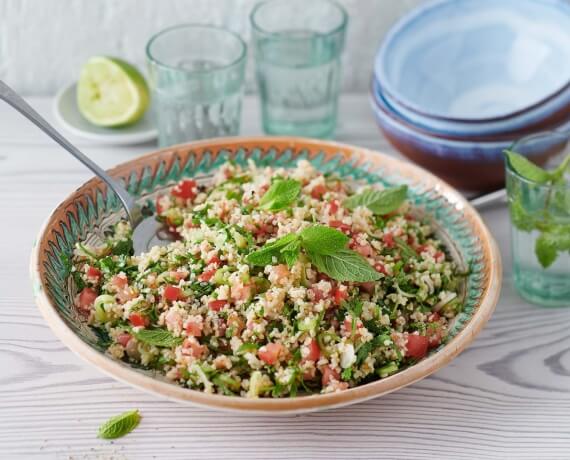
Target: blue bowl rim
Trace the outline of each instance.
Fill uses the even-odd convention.
[[[510,132],[482,134],[470,133],[461,134],[457,133],[450,133],[437,130],[432,130],[425,126],[418,125],[398,111],[384,96],[385,90],[376,78],[372,77],[370,85],[370,96],[379,109],[396,122],[404,126],[417,133],[444,140],[466,142],[501,142],[519,138],[533,134],[538,131],[555,131],[561,127],[567,127],[570,120],[560,122],[541,129],[530,131],[522,127]],[[570,94],[570,85],[567,92]],[[482,120],[477,123],[483,124]]]
[[[388,80],[383,66],[379,64],[384,63],[389,44],[401,30],[426,12],[457,0],[432,0],[414,9],[399,19],[389,31],[384,38],[380,47],[375,57],[373,74],[377,81],[382,82],[384,90],[399,104],[409,110],[426,117],[449,122],[478,123],[484,123],[507,120],[519,116],[536,109],[542,105],[558,97],[567,90],[570,90],[570,80],[565,84],[554,92],[542,99],[524,108],[503,115],[492,117],[475,119],[473,118],[458,118],[439,115],[421,110],[418,106],[404,101],[399,97],[395,95],[395,91],[385,84]],[[570,4],[565,0],[523,0],[535,3],[540,3],[557,7],[561,10],[567,10],[570,17]]]

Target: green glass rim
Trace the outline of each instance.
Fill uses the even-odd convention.
[[[344,30],[348,22],[348,14],[345,8],[341,4],[334,0],[319,0],[325,3],[329,4],[340,12],[341,18],[339,25],[328,31],[320,34],[321,38],[334,35]],[[278,35],[279,32],[275,32],[262,28],[255,19],[256,14],[260,9],[273,3],[282,2],[286,0],[265,0],[256,4],[250,15],[250,23],[255,31],[268,36],[274,35]]]
[[[547,137],[559,137],[562,142],[565,138],[567,143],[570,142],[570,130],[563,131],[540,131],[523,137],[512,142],[506,150],[521,154],[521,153],[517,151],[517,146],[527,143],[536,139]],[[507,173],[515,177],[519,181],[533,185],[538,188],[543,187],[549,187],[552,185],[538,183],[520,175],[518,172],[513,169],[505,154],[504,162]]]
[[[196,74],[202,74],[206,75],[229,69],[240,64],[246,58],[247,52],[247,45],[240,35],[226,28],[209,24],[193,23],[185,23],[176,25],[163,29],[152,36],[147,43],[145,48],[146,56],[149,62],[161,68],[173,71]],[[167,64],[158,59],[152,54],[151,49],[153,43],[163,36],[178,29],[199,29],[211,31],[222,32],[236,39],[240,46],[240,51],[237,57],[227,64],[211,69],[201,69],[189,71]]]

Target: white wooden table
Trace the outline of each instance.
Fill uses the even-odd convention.
[[[91,173],[18,114],[1,103],[0,108],[0,308],[0,458],[132,459],[145,458],[213,459],[222,458],[269,459],[395,458],[466,459],[570,459],[570,309],[549,310],[529,305],[516,296],[512,284],[507,212],[504,208],[484,212],[484,218],[499,243],[504,259],[505,279],[501,300],[490,322],[471,347],[440,372],[389,396],[346,408],[296,417],[265,417],[232,415],[184,406],[149,395],[115,381],[80,360],[53,335],[33,303],[27,268],[30,248],[42,221],[56,204],[89,177]],[[342,100],[338,140],[384,151],[391,150],[374,125],[365,95],[345,95]],[[112,415],[138,407],[144,418],[138,430],[112,443],[95,438],[98,425]],[[78,140],[77,144],[105,168],[153,149],[152,145],[118,148],[103,147]],[[259,114],[256,101],[248,98],[244,110],[243,134],[259,134]],[[51,120],[51,99],[31,99],[30,103]]]

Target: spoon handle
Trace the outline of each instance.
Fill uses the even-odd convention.
[[[103,169],[82,153],[31,107],[28,103],[0,79],[0,99],[5,101],[33,123],[86,166],[97,176],[103,180],[118,196],[126,212],[133,227],[141,220],[142,216],[139,208],[134,199],[129,193],[118,181],[107,174]]]
[[[482,209],[488,205],[500,202],[504,202],[507,196],[506,189],[502,189],[474,198],[470,200],[470,204],[474,207],[478,209]]]

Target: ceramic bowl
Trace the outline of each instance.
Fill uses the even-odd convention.
[[[542,123],[569,116],[570,102],[570,3],[564,0],[438,0],[423,5],[401,19],[391,30],[385,39],[375,59],[374,75],[383,88],[386,100],[399,112],[418,125],[451,132],[469,127],[471,134],[512,131],[527,126],[544,127]]]
[[[383,99],[385,103],[391,111],[396,113],[406,122],[419,129],[434,135],[452,139],[463,139],[467,138],[481,140],[492,140],[511,139],[534,133],[543,130],[552,130],[568,123],[570,119],[570,85],[566,88],[556,97],[533,110],[525,111],[514,117],[500,117],[491,121],[485,120],[456,120],[437,117],[429,117],[414,111],[399,103],[384,92],[377,80],[373,80],[372,90],[374,97]],[[545,117],[533,117],[538,110],[545,110]],[[551,106],[557,106],[552,110],[547,109]]]
[[[160,193],[183,177],[197,177],[207,174],[229,159],[244,165],[249,158],[261,165],[290,167],[300,159],[306,159],[323,172],[336,172],[348,180],[356,179],[387,184],[407,184],[410,190],[409,197],[414,206],[431,217],[449,251],[461,267],[469,264],[471,271],[462,288],[464,308],[451,326],[449,343],[441,346],[415,365],[392,376],[338,393],[310,395],[286,399],[251,399],[210,394],[188,389],[166,381],[148,371],[137,369],[124,362],[115,360],[105,354],[95,335],[73,306],[74,287],[68,281],[63,258],[70,254],[76,242],[85,239],[93,243],[102,237],[104,229],[122,216],[118,201],[98,178],[88,181],[64,200],[49,217],[41,230],[31,258],[31,272],[35,299],[46,321],[61,340],[81,357],[113,377],[137,387],[174,400],[219,409],[269,414],[306,412],[351,404],[391,392],[421,379],[443,367],[471,343],[490,317],[498,300],[501,283],[501,258],[495,242],[478,214],[460,194],[444,182],[419,167],[382,154],[351,146],[328,142],[290,138],[230,138],[198,142],[164,149],[122,164],[109,172],[112,176],[125,182],[129,190],[143,203],[150,202]]]
[[[469,137],[448,136],[441,134],[435,134],[414,125],[404,119],[389,106],[375,85],[371,97],[371,106],[378,125],[389,142],[403,155],[437,175],[456,187],[465,191],[482,192],[496,190],[504,185],[504,166],[503,151],[511,146],[522,134],[491,136],[485,139]],[[538,148],[529,155],[535,163],[542,165],[561,150],[544,145],[545,149]],[[567,125],[560,128],[566,129]]]

